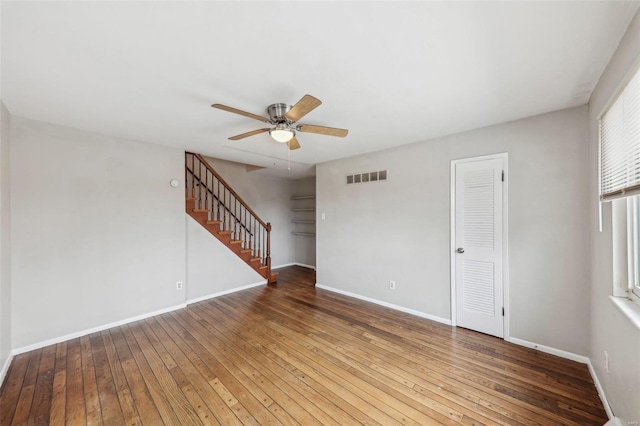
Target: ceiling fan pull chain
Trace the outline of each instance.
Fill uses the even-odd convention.
[[[290,165],[290,158],[291,150],[289,149],[287,150],[288,154],[288,171],[290,171],[291,170]],[[291,144],[289,143],[291,142],[287,142],[287,145]]]

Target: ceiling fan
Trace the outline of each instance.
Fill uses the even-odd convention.
[[[307,114],[319,106],[322,102],[316,98],[307,94],[300,99],[296,104],[292,106],[282,103],[276,103],[267,107],[266,111],[269,117],[265,117],[240,110],[235,108],[220,104],[213,104],[212,107],[248,117],[275,126],[260,129],[229,137],[230,140],[238,140],[259,134],[269,132],[270,136],[276,141],[282,143],[287,143],[290,150],[298,149],[301,146],[296,138],[296,132],[306,132],[339,137],[344,137],[348,134],[348,130],[330,127],[306,124],[295,124]]]

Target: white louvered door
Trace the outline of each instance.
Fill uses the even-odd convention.
[[[460,326],[499,337],[504,337],[503,313],[503,203],[503,187],[502,182],[503,160],[496,158],[483,160],[457,163],[455,167],[455,241],[454,254],[455,272],[456,324]]]

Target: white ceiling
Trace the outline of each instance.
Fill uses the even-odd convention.
[[[150,2],[2,2],[2,97],[11,114],[116,136],[183,148],[223,159],[269,167],[270,173],[295,178],[313,174],[313,164],[409,143],[587,103],[592,90],[640,3],[602,1],[572,2]],[[269,104],[279,102],[293,104],[307,92],[322,100],[323,104],[299,122],[345,128],[351,131],[346,139],[304,133],[297,136],[303,148],[291,153],[291,171],[287,171],[287,149],[264,134],[235,142],[226,137],[263,127],[261,122],[210,108],[211,103],[221,103],[262,115]]]

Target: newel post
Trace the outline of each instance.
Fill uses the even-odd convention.
[[[270,250],[270,233],[272,228],[270,223],[267,223],[266,229],[267,233],[267,238],[266,245],[267,243],[266,251],[267,249],[266,255],[267,259],[267,265],[269,266],[268,270],[270,274],[271,267]]]

